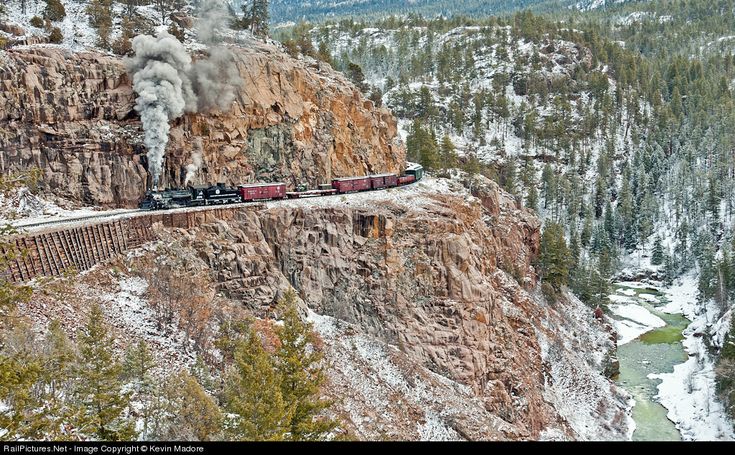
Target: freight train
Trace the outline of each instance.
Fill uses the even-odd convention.
[[[411,164],[403,175],[389,174],[382,174],[357,177],[337,178],[332,180],[331,184],[319,185],[318,189],[288,192],[285,183],[263,183],[243,184],[236,187],[228,187],[221,183],[210,186],[190,186],[186,188],[168,189],[160,191],[148,191],[139,206],[143,210],[161,210],[186,207],[239,203],[245,202],[315,197],[383,189],[406,185],[420,180],[423,176],[423,167],[416,164]]]

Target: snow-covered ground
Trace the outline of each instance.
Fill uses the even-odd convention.
[[[716,398],[716,391],[714,361],[707,351],[702,334],[708,333],[714,335],[714,340],[721,342],[730,326],[730,312],[719,318],[720,311],[713,302],[701,303],[697,301],[697,281],[694,274],[690,273],[681,279],[679,283],[664,291],[670,302],[661,310],[668,313],[681,313],[693,322],[682,332],[685,337],[683,344],[689,356],[687,361],[674,367],[674,372],[649,376],[661,380],[657,397],[668,410],[668,416],[676,425],[685,440],[735,440],[732,422],[727,415],[722,405]]]
[[[564,315],[564,320],[558,321],[548,311],[543,324],[555,336],[551,337],[541,331],[537,331],[544,361],[549,365],[550,371],[545,386],[544,396],[566,420],[581,440],[593,440],[630,439],[635,429],[635,423],[630,415],[634,401],[627,392],[603,376],[602,371],[606,356],[613,347],[608,333],[603,325],[593,317],[593,312],[573,295],[568,293],[566,300],[557,302],[558,312]],[[554,429],[546,429],[542,434],[542,439],[553,440],[563,439]]]
[[[34,194],[25,187],[21,187],[5,195],[0,194],[0,225],[10,225],[18,229],[39,223],[52,222],[84,217],[105,216],[129,213],[130,209],[105,210],[95,207],[86,207],[75,209],[66,209],[40,196]]]

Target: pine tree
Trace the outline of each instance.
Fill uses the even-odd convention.
[[[347,65],[347,75],[351,82],[352,81],[359,90],[364,93],[368,91],[369,85],[365,81],[365,77],[362,68],[357,64],[350,61]]]
[[[91,0],[87,7],[87,12],[91,25],[97,29],[98,33],[100,47],[106,48],[110,48],[110,36],[112,29],[113,21],[112,0]]]
[[[159,438],[167,440],[196,440],[201,441],[216,440],[220,438],[224,417],[214,398],[208,394],[195,378],[186,372],[182,372],[170,378],[164,388],[167,406],[167,412],[168,416],[165,427],[160,431]]]
[[[651,265],[660,265],[664,263],[664,252],[662,242],[659,236],[656,236],[654,240],[651,258]]]
[[[406,141],[408,159],[421,164],[429,170],[436,169],[439,165],[439,149],[434,132],[425,127],[418,118],[413,123]]]
[[[247,22],[248,22],[253,35],[261,37],[267,37],[269,34],[269,0],[253,0],[251,8],[245,13],[248,18]]]
[[[278,327],[277,331],[281,344],[277,352],[277,369],[281,378],[281,390],[286,406],[293,409],[290,424],[289,438],[293,440],[323,440],[337,427],[337,423],[321,414],[330,407],[330,402],[319,398],[321,387],[326,379],[322,363],[323,354],[315,348],[316,341],[312,326],[303,322],[298,314],[294,290],[288,290],[280,303],[283,325]]]
[[[269,355],[264,349],[256,332],[251,328],[244,339],[239,340],[234,352],[234,364],[227,377],[224,394],[225,408],[227,412],[236,416],[227,424],[227,432],[236,440],[270,441],[283,440],[288,432],[293,409],[289,408],[282,395],[281,388],[281,378],[275,369]]]
[[[562,226],[559,223],[548,221],[545,226],[541,238],[539,263],[542,280],[550,284],[557,290],[568,283],[569,271],[571,264],[571,254],[566,243]]]
[[[142,402],[143,434],[144,436],[148,434],[150,421],[155,410],[156,402],[153,395],[157,392],[155,383],[150,371],[155,367],[155,360],[148,347],[147,343],[142,340],[128,347],[126,351],[124,362],[124,370],[126,379],[133,381],[136,394],[136,401]]]
[[[455,146],[452,142],[449,136],[445,134],[442,138],[439,155],[439,165],[442,170],[446,170],[454,168],[457,166],[457,162],[458,160]]]
[[[69,425],[78,420],[84,411],[69,395],[73,389],[74,367],[78,359],[75,347],[63,330],[61,324],[57,319],[50,323],[47,336],[42,345],[41,360],[44,372],[39,390],[43,390],[39,401],[43,404],[43,415],[46,420],[45,425],[44,438],[55,440],[68,440],[76,437]]]
[[[132,439],[135,435],[132,423],[125,416],[130,400],[130,392],[123,392],[123,383],[121,379],[123,366],[114,356],[114,341],[108,333],[100,306],[96,305],[91,308],[89,318],[79,338],[80,357],[76,372],[79,378],[79,382],[75,394],[85,411],[81,421],[78,426],[83,432],[102,440],[122,441]]]
[[[3,345],[0,351],[0,399],[4,405],[0,412],[0,427],[3,431],[0,435],[0,440],[9,440],[38,439],[43,438],[44,429],[46,428],[44,415],[38,412],[41,405],[37,397],[33,392],[33,388],[41,379],[43,372],[43,365],[33,354],[30,348],[8,350],[6,337],[8,332],[3,335]],[[28,328],[21,325],[18,329],[25,332]]]
[[[46,6],[43,13],[43,17],[53,22],[59,21],[63,19],[66,15],[65,9],[63,5],[60,0],[45,0]]]

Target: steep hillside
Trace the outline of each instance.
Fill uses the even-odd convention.
[[[531,213],[518,208],[512,198],[490,181],[476,181],[473,197],[458,181],[429,180],[414,187],[349,197],[268,204],[265,208],[242,211],[233,220],[201,225],[188,231],[177,229],[159,233],[162,241],[134,253],[114,267],[99,267],[78,280],[71,292],[80,296],[73,311],[80,314],[95,300],[101,301],[118,338],[119,350],[143,338],[156,347],[155,356],[167,372],[194,364],[194,352],[213,360],[219,356],[188,339],[180,328],[163,337],[155,328],[159,298],[167,298],[149,281],[159,273],[150,269],[151,262],[191,260],[218,298],[210,320],[215,328],[240,308],[261,319],[263,328],[273,323],[273,301],[291,285],[297,290],[321,339],[329,364],[325,393],[336,400],[333,409],[353,436],[360,439],[625,439],[631,430],[626,396],[603,376],[615,347],[610,327],[594,319],[591,311],[570,295],[550,306],[535,288],[536,275],[530,264],[539,247],[539,223]],[[68,320],[69,306],[40,295],[22,308],[40,329],[53,317]],[[72,330],[79,323],[70,320],[67,327]]]

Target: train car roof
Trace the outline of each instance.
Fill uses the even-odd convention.
[[[338,178],[333,178],[332,181],[348,181],[366,179],[372,177],[370,176],[358,176],[354,177]]]
[[[375,178],[385,177],[389,177],[398,176],[395,174],[389,173],[385,173],[383,174],[379,174],[371,175],[368,177]]]
[[[285,183],[281,182],[274,182],[270,183],[254,183],[242,184],[238,185],[238,188],[246,188],[261,187],[272,186],[281,185],[285,185]]]

